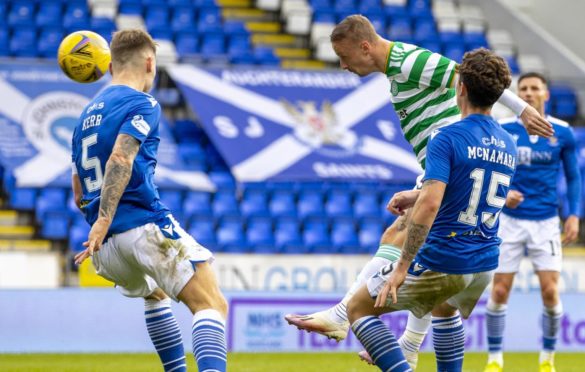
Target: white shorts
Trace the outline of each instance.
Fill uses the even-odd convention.
[[[502,240],[500,248],[499,265],[495,272],[500,273],[514,273],[518,272],[521,261],[526,251],[532,262],[535,271],[555,271],[560,272],[562,268],[562,257],[561,240],[560,221],[558,216],[543,220],[536,221],[519,219],[511,217],[502,213],[500,216],[499,235]]]
[[[171,215],[167,215],[165,219],[159,223],[149,223],[110,237],[93,256],[93,263],[99,275],[115,283],[120,292],[127,297],[145,297],[153,293],[156,288],[160,288],[168,295],[176,301],[178,295],[192,277],[195,271],[194,264],[212,259],[212,253],[198,243],[180,227]]]
[[[469,274],[449,274],[437,272],[422,268],[413,262],[404,282],[397,292],[397,303],[393,304],[390,296],[387,301],[386,306],[394,311],[407,310],[411,311],[416,317],[420,318],[427,314],[436,306],[446,302],[459,310],[463,318],[468,318],[486,288],[491,281],[493,275],[492,271]],[[376,275],[367,280],[367,288],[372,298],[376,298],[386,283],[395,263],[395,261],[383,267]],[[412,270],[418,266],[419,270]]]

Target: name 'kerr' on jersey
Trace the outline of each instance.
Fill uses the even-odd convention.
[[[474,114],[457,123],[440,129],[432,134],[428,147],[428,153],[424,180],[437,180],[447,184],[441,206],[426,241],[417,256],[417,260],[423,265],[434,271],[455,274],[464,274],[482,272],[495,269],[498,264],[499,248],[501,241],[497,236],[499,215],[505,203],[506,197],[516,166],[516,146],[513,138],[490,116]]]
[[[159,122],[161,114],[160,104],[151,96],[123,85],[114,85],[105,89],[94,98],[84,110],[74,131],[72,142],[72,159],[82,186],[82,210],[88,223],[92,225],[98,218],[101,190],[106,166],[118,134],[126,134],[140,141],[140,148],[135,159],[130,180],[121,198],[109,232],[111,234],[120,233],[141,225],[161,219],[168,213],[167,208],[160,203],[158,191],[154,183],[154,175],[159,139]]]
[[[518,151],[518,167],[511,188],[522,193],[525,200],[514,209],[504,208],[503,213],[518,219],[537,220],[544,220],[558,215],[558,201],[557,182],[562,164],[567,182],[567,194],[569,201],[569,207],[568,214],[579,216],[581,209],[581,181],[576,150],[576,140],[569,124],[553,117],[547,115],[547,120],[552,124],[555,132],[554,137],[546,138],[529,135],[523,125],[517,117],[500,121],[503,127],[515,138]]]

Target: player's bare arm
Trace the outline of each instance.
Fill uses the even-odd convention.
[[[391,294],[393,303],[397,303],[397,290],[404,281],[409,267],[412,261],[424,243],[438,212],[442,201],[446,186],[444,182],[433,180],[428,180],[424,182],[421,192],[412,210],[412,217],[408,225],[407,236],[402,251],[401,257],[394,267],[385,286],[378,295],[375,305],[377,307],[384,307],[389,293]]]
[[[405,215],[406,211],[414,205],[418,197],[420,190],[408,190],[406,191],[402,191],[395,194],[393,196],[387,205],[387,210],[393,214],[399,216]]]
[[[114,217],[119,201],[130,180],[134,160],[140,147],[139,141],[129,135],[119,134],[113,148],[112,153],[106,164],[106,169],[102,186],[99,213],[99,217],[93,225],[89,234],[88,241],[83,244],[87,249],[75,256],[75,261],[78,265],[99,249],[105,237]]]
[[[81,209],[82,189],[81,183],[78,174],[73,174],[72,177],[72,188],[74,195],[74,201],[76,205],[79,209]]]

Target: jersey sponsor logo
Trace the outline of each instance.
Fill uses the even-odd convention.
[[[533,163],[537,163],[544,164],[553,162],[553,155],[552,151],[538,151],[534,150],[530,147],[526,146],[518,146],[518,164],[523,165],[530,165]]]
[[[502,148],[506,148],[506,145],[504,140],[496,138],[495,136],[490,136],[492,137],[483,137],[481,141],[484,146],[494,146]]]
[[[88,114],[95,110],[100,110],[104,108],[105,104],[103,101],[98,103],[96,102],[95,102],[87,109],[86,114]]]
[[[150,126],[144,119],[142,115],[135,115],[132,120],[131,123],[140,133],[146,136],[149,132],[150,130]]]

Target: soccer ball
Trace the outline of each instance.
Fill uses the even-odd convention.
[[[89,31],[77,31],[70,34],[63,39],[58,50],[58,62],[61,69],[68,77],[77,82],[84,83],[90,83],[99,80],[108,70],[111,58],[109,46],[106,40],[96,33]]]

